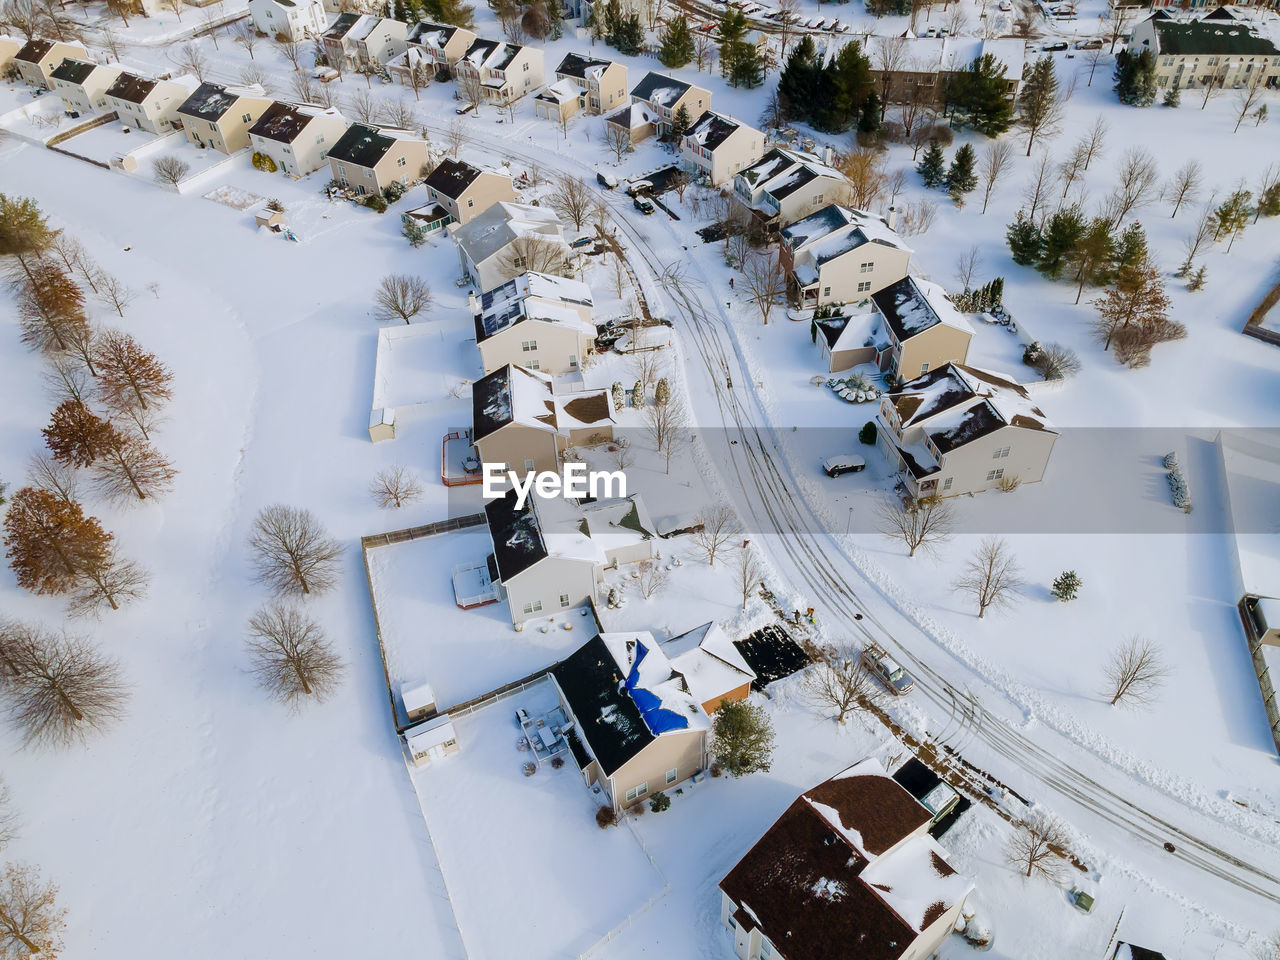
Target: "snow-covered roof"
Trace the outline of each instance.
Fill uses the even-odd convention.
[[[567,246],[564,240],[562,227],[556,214],[548,208],[505,201],[500,201],[467,224],[453,227],[451,231],[456,244],[466,252],[472,263],[479,264],[504,248],[512,241],[520,237],[535,236]]]
[[[714,151],[738,130],[746,125],[729,116],[708,110],[703,113],[692,125],[685,134],[686,139],[709,151]]]
[[[549,86],[539,93],[534,99],[552,102],[561,105],[577,100],[581,93],[580,89],[572,79],[564,78]]]
[[[477,38],[462,57],[461,61],[466,63],[478,70],[503,70],[511,63],[522,49],[521,45],[500,41],[495,41]]]
[[[614,64],[611,60],[584,56],[577,53],[571,52],[566,54],[555,70],[556,75],[584,80],[590,77],[596,78]]]
[[[412,25],[407,36],[407,43],[438,50],[442,50],[453,36],[460,28],[454,26],[424,21],[420,21]]]
[[[600,637],[623,675],[626,691],[635,703],[649,731],[656,737],[668,732],[710,728],[709,719],[651,633],[644,632],[602,633]]]
[[[882,900],[917,933],[921,932],[940,916],[965,899],[975,886],[970,880],[956,872],[947,861],[945,852],[931,836],[924,834],[908,840],[888,856],[878,858],[870,863],[862,873],[862,880],[875,889]]]
[[[604,429],[613,425],[612,407],[606,389],[590,390],[558,395],[554,394],[551,376],[517,365],[509,364],[483,377],[473,385],[473,438],[481,440],[507,425],[515,424],[541,432],[568,435],[572,431],[588,428]]]
[[[1006,77],[1011,80],[1021,79],[1025,54],[1025,43],[1021,40],[1008,38],[952,37],[921,37],[905,34],[906,43],[902,47],[902,66],[898,69],[920,72],[957,72],[965,70],[978,56],[989,53],[1006,66]]]
[[[665,641],[662,646],[673,667],[684,679],[692,695],[701,703],[714,702],[755,679],[756,675],[728,636],[718,624],[709,622],[686,633]]]
[[[305,105],[292,105],[275,100],[262,114],[250,129],[249,134],[282,143],[292,143],[314,119],[321,117],[330,117],[342,120],[342,116],[337,109]]]
[[[771,150],[757,163],[738,174],[753,192],[763,192],[780,201],[807,183],[820,177],[830,178],[843,182],[844,178],[840,171],[810,155],[779,148]]]
[[[608,116],[607,123],[616,126],[622,127],[633,132],[647,125],[657,122],[658,118],[646,103],[634,102]]]
[[[204,82],[179,106],[177,112],[181,114],[201,119],[214,121],[218,120],[236,105],[244,97],[251,96],[262,97],[262,88],[252,89],[226,86],[210,82]]]
[[[644,76],[631,91],[631,96],[636,99],[647,102],[657,107],[669,107],[676,102],[692,87],[690,83],[662,74],[651,71]]]
[[[482,296],[476,319],[477,342],[481,342],[524,321],[539,321],[573,329],[584,336],[595,337],[596,325],[582,315],[584,306],[589,316],[592,300],[590,288],[579,281],[530,271],[507,282]]]
[[[435,692],[430,684],[423,682],[413,682],[401,684],[401,697],[406,713],[410,713],[423,707],[432,706],[436,703]]]
[[[582,507],[582,516],[589,534],[606,552],[620,549],[656,539],[658,535],[642,498],[637,494],[630,497],[597,501]]]
[[[404,735],[411,752],[418,753],[457,739],[455,729],[448,714],[441,714],[408,728]]]
[[[783,229],[781,233],[796,255],[804,254],[804,261],[816,267],[868,243],[874,243],[910,252],[909,248],[898,234],[891,229],[883,219],[867,212],[834,204],[829,204],[805,218]]]
[[[871,299],[898,340],[902,342],[941,324],[948,326],[972,336],[974,331],[970,324],[946,297],[944,289],[936,284],[918,277],[908,276],[873,294]]]

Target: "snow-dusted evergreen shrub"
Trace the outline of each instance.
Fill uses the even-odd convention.
[[[1072,570],[1062,572],[1053,580],[1051,592],[1056,599],[1065,602],[1076,599],[1079,591],[1083,584],[1081,578]]]
[[[1192,511],[1192,501],[1189,486],[1182,472],[1175,453],[1171,452],[1166,454],[1163,460],[1164,465],[1168,471],[1168,480],[1172,495],[1174,504],[1188,514]]]

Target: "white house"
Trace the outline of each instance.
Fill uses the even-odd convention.
[[[123,70],[119,66],[98,64],[94,62],[67,57],[51,73],[52,90],[59,96],[68,112],[90,113],[108,109],[107,90]]]
[[[325,166],[329,148],[339,141],[350,125],[336,109],[313,106],[301,106],[275,101],[263,113],[249,130],[250,144],[254,152],[269,157],[279,170],[289,176],[303,177]]]
[[[322,0],[249,0],[248,6],[255,28],[273,38],[283,36],[294,41],[300,41],[321,36],[325,32],[327,20]]]
[[[487,292],[526,271],[563,275],[568,272],[569,247],[563,232],[563,227],[555,213],[548,208],[504,201],[495,204],[467,224],[450,224],[448,229],[457,246],[462,273],[476,283],[481,293]]]

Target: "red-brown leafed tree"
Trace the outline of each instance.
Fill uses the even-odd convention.
[[[119,433],[110,422],[96,415],[84,402],[68,399],[60,403],[53,413],[50,423],[42,432],[53,459],[77,467],[84,467],[93,464],[105,451]]]
[[[83,293],[67,271],[51,260],[42,259],[31,262],[27,269],[27,277],[20,283],[18,305],[23,341],[34,348],[43,351],[63,351],[69,348],[69,340],[75,330],[88,326]]]
[[[94,465],[94,482],[100,493],[114,502],[127,502],[135,495],[140,500],[160,497],[171,488],[177,470],[146,440],[139,436],[125,433],[112,428]]]
[[[118,330],[108,330],[98,338],[95,355],[103,401],[115,411],[137,406],[145,410],[152,405],[161,405],[172,397],[172,375],[166,366],[153,354],[145,350],[128,334]]]
[[[112,535],[106,532],[96,518],[85,515],[78,503],[66,501],[51,491],[26,486],[14,495],[4,521],[4,545],[19,585],[38,594],[61,594],[73,589],[89,569],[101,567],[110,557]]]
[[[35,867],[24,864],[8,864],[0,874],[0,956],[54,958],[61,951],[65,911],[57,907],[56,900],[58,889],[56,885],[42,880]]]

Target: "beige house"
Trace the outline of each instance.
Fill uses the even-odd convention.
[[[204,82],[176,110],[188,141],[198,147],[209,147],[228,155],[247,148],[250,143],[249,129],[272,104],[272,100],[259,92]]]
[[[249,0],[248,7],[255,28],[273,38],[284,37],[297,42],[322,36],[326,29],[327,18],[322,0]]]
[[[659,115],[645,103],[632,103],[609,115],[606,120],[607,127],[621,131],[627,135],[626,143],[633,147],[654,135],[658,127]]]
[[[592,317],[593,301],[590,287],[577,280],[530,272],[515,278],[473,300],[477,342],[485,373],[489,374],[511,363],[553,376],[580,371],[582,358],[593,352],[597,329]]]
[[[570,80],[561,79],[545,88],[534,96],[534,110],[537,117],[563,123],[581,110],[581,94],[579,88]]]
[[[869,297],[906,276],[912,251],[884,219],[863,211],[832,204],[781,230],[779,261],[787,276],[789,297],[803,309],[827,304],[857,302]]]
[[[297,106],[276,101],[265,110],[249,130],[250,145],[254,151],[270,158],[283,173],[296,178],[305,176],[325,166],[329,148],[340,141],[349,124],[336,109],[307,106]]]
[[[452,224],[447,228],[458,249],[462,274],[476,284],[481,293],[488,292],[522,273],[530,271],[564,276],[569,273],[569,247],[563,233],[563,227],[555,213],[545,207],[500,201],[467,224]]]
[[[973,328],[948,299],[940,286],[916,277],[908,276],[873,294],[871,298],[883,322],[881,328],[888,341],[877,341],[875,361],[897,379],[912,379],[951,362],[965,363]]]
[[[932,813],[888,774],[877,759],[868,758],[801,794],[718,884],[722,894],[721,922],[731,933],[735,954],[742,960],[847,960],[854,957],[881,960],[927,960],[952,931],[974,884],[948,864],[946,851],[929,835]]]
[[[23,81],[29,86],[51,88],[52,73],[64,58],[70,57],[82,60],[89,60],[88,51],[80,44],[36,38],[26,42],[12,57],[12,66],[16,68]]]
[[[369,14],[342,13],[322,35],[321,42],[330,66],[352,69],[362,66],[384,66],[405,52],[409,26],[403,22]]]
[[[118,114],[122,125],[134,127],[158,134],[166,133],[175,128],[178,108],[188,98],[192,91],[188,85],[174,81],[142,77],[123,71],[107,89],[106,95],[110,108]]]
[[[104,65],[68,57],[51,74],[51,88],[61,99],[67,111],[82,114],[108,110],[107,90],[123,71],[119,66]]]
[[[445,157],[424,182],[430,200],[440,205],[455,222],[464,225],[500,201],[516,201],[517,195],[510,176],[480,169],[460,160]]]
[[[697,118],[681,140],[681,155],[684,160],[699,176],[707,178],[712,186],[718,186],[732,179],[741,171],[751,166],[761,159],[764,149],[764,133],[725,115],[708,110]]]
[[[417,51],[433,74],[441,69],[451,69],[468,50],[476,39],[474,32],[465,28],[423,21],[411,24],[406,40],[407,52]]]
[[[626,65],[609,60],[568,52],[555,70],[556,81],[568,81],[578,92],[578,107],[590,115],[604,114],[628,102]]]
[[[656,117],[654,124],[654,132],[661,137],[669,134],[673,120],[683,107],[690,123],[710,109],[712,104],[712,96],[709,90],[660,73],[650,72],[631,90],[631,102],[646,105]]]
[[[1280,88],[1280,51],[1270,39],[1254,33],[1249,25],[1239,20],[1225,8],[1220,8],[1198,20],[1176,20],[1160,10],[1134,27],[1128,50],[1133,55],[1148,50],[1154,55],[1157,86],[1164,87],[1197,88],[1211,84],[1224,89],[1240,88],[1256,84],[1269,88]]]
[[[949,363],[909,382],[881,399],[878,436],[889,462],[900,472],[908,494],[914,499],[935,495],[947,497],[999,488],[1002,484],[1039,482],[1044,476],[1058,434],[1024,388],[1005,376],[957,363]]]
[[[0,78],[5,78],[10,70],[14,68],[14,59],[18,53],[24,46],[24,42],[12,37],[0,35]]]
[[[830,204],[848,206],[851,200],[851,185],[839,170],[811,155],[784,149],[775,148],[766,153],[760,160],[734,177],[734,198],[767,228],[776,228],[789,225]]]
[[[541,49],[502,41],[485,40],[476,38],[455,65],[455,76],[461,89],[468,83],[479,82],[483,102],[503,106],[539,90],[545,83],[544,55]]]
[[[586,445],[612,439],[614,424],[608,391],[600,390],[555,394],[550,375],[509,364],[477,380],[472,387],[473,411],[473,442],[482,462],[486,464],[503,464],[521,474],[531,471],[558,471],[562,467],[566,448],[575,445]]]
[[[351,125],[330,149],[327,158],[335,180],[343,186],[351,188],[361,195],[383,192],[391,183],[396,182],[406,186],[420,177],[421,171],[428,158],[426,142],[403,131],[377,128],[357,123]]]
[[[711,724],[706,705],[734,698],[755,677],[736,650],[719,629],[708,625],[663,645],[649,632],[598,634],[551,670],[562,706],[574,722],[570,746],[587,786],[600,785],[616,811],[643,802],[653,795],[673,788],[706,768],[708,736]]]

